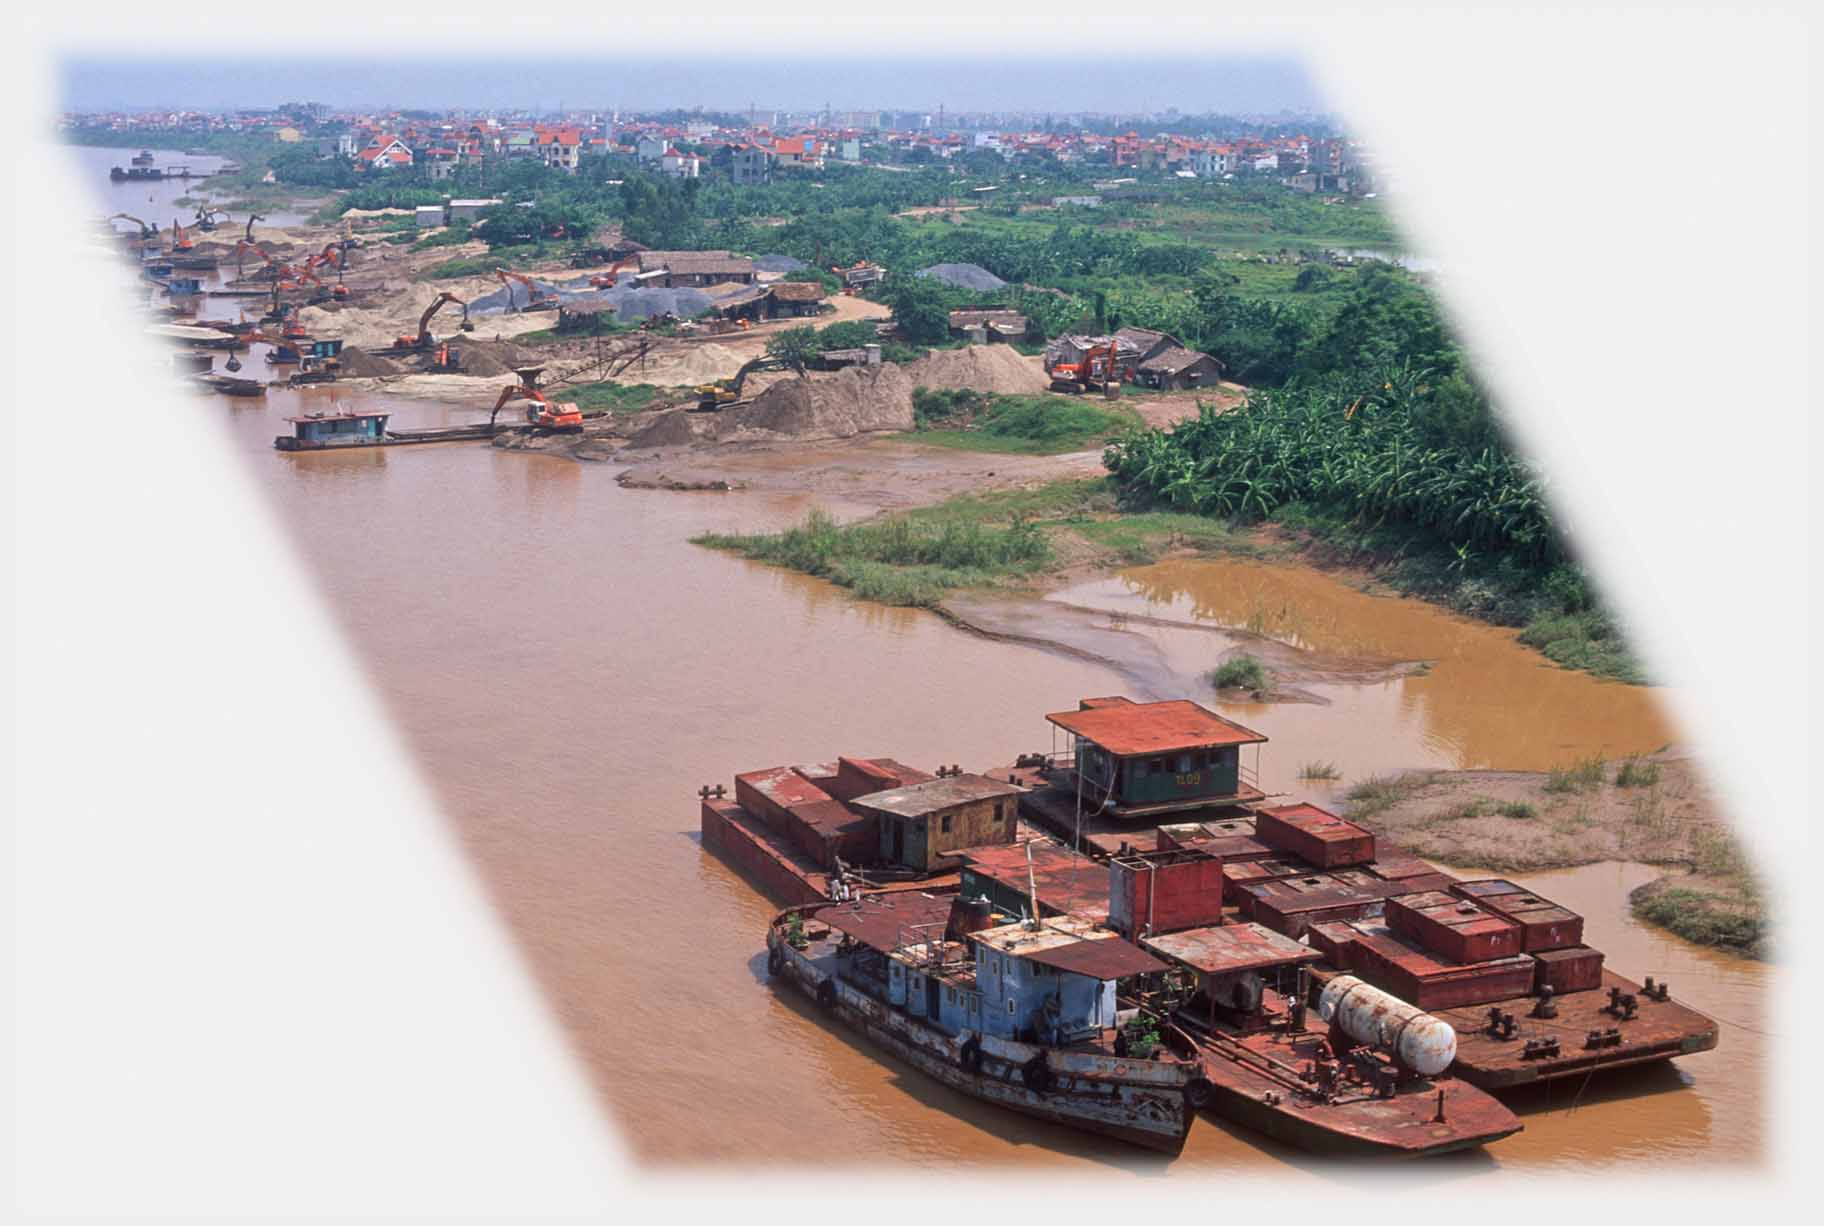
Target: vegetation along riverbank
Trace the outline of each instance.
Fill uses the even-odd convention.
[[[1359,781],[1346,792],[1350,816],[1369,822],[1399,845],[1442,864],[1504,872],[1531,872],[1621,859],[1678,870],[1636,889],[1629,900],[1635,915],[1693,941],[1756,957],[1766,957],[1770,928],[1764,891],[1695,761],[1670,747],[1655,754],[1613,761],[1587,756],[1548,772],[1473,771],[1413,772]]]

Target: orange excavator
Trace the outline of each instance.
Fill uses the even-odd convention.
[[[331,242],[322,253],[309,257],[301,271],[300,280],[314,282],[325,298],[346,299],[350,294],[341,277],[342,268],[339,260],[340,252],[337,244]],[[326,264],[338,270],[338,280],[332,287],[325,284],[316,270]]]
[[[552,402],[535,384],[543,367],[530,367],[517,370],[521,383],[503,388],[490,416],[490,427],[494,424],[498,414],[507,404],[517,400],[531,401],[526,410],[526,421],[536,429],[566,432],[580,432],[583,427],[583,417],[577,404]]]
[[[1090,347],[1077,362],[1059,362],[1049,369],[1052,388],[1059,391],[1080,392],[1094,388],[1106,391],[1112,386],[1118,389],[1119,385],[1133,376],[1134,364],[1131,356],[1123,358],[1118,352],[1118,342],[1111,338],[1107,343]]]
[[[182,225],[174,217],[172,229],[173,235],[171,251],[188,251],[194,249],[194,241]]]
[[[473,324],[468,321],[467,302],[446,291],[439,294],[421,316],[416,335],[401,334],[395,338],[393,348],[397,350],[426,350],[432,348],[435,342],[430,331],[431,320],[446,303],[455,303],[463,308],[461,330],[473,332]]]
[[[515,281],[525,287],[528,299],[525,305],[516,307],[517,311],[532,310],[556,305],[555,299],[528,276],[497,267],[495,274],[502,284],[508,288],[511,298],[511,286]]]
[[[597,274],[590,277],[589,282],[592,288],[601,289],[613,288],[617,283],[617,274],[631,265],[637,265],[637,257],[630,256],[621,260],[604,273]]]

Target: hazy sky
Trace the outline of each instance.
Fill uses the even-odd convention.
[[[1054,61],[975,59],[860,60],[852,57],[789,61],[761,55],[745,60],[681,60],[650,56],[634,61],[606,57],[525,67],[509,59],[367,62],[352,60],[69,60],[63,66],[63,107],[70,110],[217,109],[310,100],[338,107],[648,109],[701,107],[721,110],[834,108],[975,111],[1033,110],[1137,113],[1176,107],[1187,113],[1263,114],[1324,111],[1323,98],[1297,62],[1259,57],[1170,61],[1076,57]]]

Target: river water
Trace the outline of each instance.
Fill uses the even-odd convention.
[[[195,410],[218,418],[302,551],[586,1066],[636,1154],[653,1163],[899,1162],[944,1169],[1014,1163],[1132,1173],[1238,1170],[1323,1175],[1298,1155],[1207,1120],[1197,1123],[1183,1157],[1169,1164],[972,1102],[874,1054],[766,985],[762,938],[774,905],[697,842],[697,788],[744,770],[853,753],[986,769],[1050,742],[1041,714],[1124,688],[1121,674],[1100,664],[965,634],[927,613],[857,604],[829,585],[688,545],[695,533],[785,525],[808,509],[804,497],[624,490],[608,468],[470,443],[287,456],[271,448],[284,416],[337,403],[369,406],[385,399],[325,386],[246,399],[198,394]],[[1250,624],[1294,638],[1439,661],[1428,675],[1332,695],[1331,705],[1226,708],[1272,735],[1262,772],[1281,787],[1304,758],[1335,759],[1349,776],[1416,765],[1540,766],[1576,752],[1648,750],[1672,739],[1648,694],[1554,670],[1500,632],[1410,602],[1361,596],[1335,580],[1287,567],[1249,575],[1213,564],[1172,564],[1085,586],[1072,599]],[[1717,1052],[1520,1102],[1528,1130],[1495,1148],[1426,1167],[1437,1179],[1645,1160],[1753,1160],[1761,1153],[1761,1036],[1730,1023]],[[1766,971],[1640,927],[1626,915],[1625,893],[1652,870],[1608,864],[1524,879],[1587,915],[1589,935],[1625,973],[1663,975],[1693,1005],[1753,1028]],[[396,426],[474,421],[477,410],[392,400]],[[201,313],[232,318],[240,302],[217,298]],[[267,369],[256,346],[243,374]],[[1232,593],[1254,581],[1262,603]]]

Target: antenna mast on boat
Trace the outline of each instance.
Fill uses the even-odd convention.
[[[1036,930],[1040,927],[1039,920],[1039,909],[1036,891],[1036,883],[1032,855],[1032,848],[1030,840],[1024,844],[1025,848],[1029,884],[1030,915],[1027,921],[1027,927],[1032,930]]]

